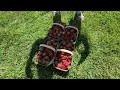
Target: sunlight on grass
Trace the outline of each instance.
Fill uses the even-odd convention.
[[[118,11],[84,11],[85,20],[82,22],[81,27],[81,37],[79,38],[80,44],[79,42],[77,46],[72,60],[72,66],[68,74],[61,72],[58,71],[51,66],[47,68],[39,67],[36,66],[35,62],[37,57],[36,56],[37,45],[40,43],[36,40],[41,41],[46,37],[48,30],[52,25],[53,19],[53,14],[52,12],[44,11],[13,11],[15,12],[9,11],[1,11],[0,14],[0,78],[3,79],[22,79],[27,78],[26,75],[27,74],[31,77],[36,79],[41,78],[63,79],[83,79],[85,78],[94,79],[98,78],[103,79],[103,78],[110,79],[116,79],[120,78],[120,37],[119,39],[120,33],[120,12]],[[68,24],[71,18],[73,18],[75,13],[73,11],[69,12],[65,11],[63,12],[62,13],[62,21]],[[26,67],[27,63],[30,63],[31,67],[28,67],[28,71],[26,71]],[[29,61],[27,60],[31,60],[31,64]],[[33,49],[33,52],[30,51]]]

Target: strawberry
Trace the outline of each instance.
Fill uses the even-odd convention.
[[[57,66],[59,68],[61,68],[62,63],[58,63]]]
[[[74,49],[73,45],[71,48],[72,52]]]
[[[48,48],[45,49],[46,53],[47,52],[51,50]]]
[[[42,56],[37,56],[38,59],[42,59]]]
[[[63,60],[67,58],[63,55],[61,58]]]
[[[73,58],[71,56],[67,56],[69,60],[70,59]]]
[[[66,53],[64,56],[65,59],[67,59]]]
[[[61,69],[65,70],[66,69],[65,65],[62,64],[61,67]]]
[[[52,58],[53,56],[53,54],[51,53],[49,53],[49,57]]]
[[[64,66],[68,67],[70,63],[65,60],[63,63]]]
[[[53,47],[52,43],[51,45],[48,45],[52,47]]]
[[[63,46],[60,46],[60,49],[63,49]]]
[[[71,62],[71,59],[67,59],[68,62]]]
[[[56,29],[54,29],[53,28],[52,33],[56,33]]]
[[[68,62],[69,66],[71,63],[69,60]]]
[[[38,62],[39,64],[43,64],[45,62],[43,60],[39,60]]]
[[[73,33],[74,33],[74,29],[71,29],[70,32]]]
[[[57,52],[57,55],[62,54],[62,52]]]
[[[45,56],[44,59],[49,60],[49,57],[47,56]]]
[[[59,39],[59,36],[56,36],[56,39]]]
[[[42,54],[41,50],[40,52],[39,50],[38,55],[41,56]]]
[[[62,32],[62,35],[65,35],[65,32]]]
[[[68,48],[72,46],[69,42],[66,46]]]
[[[57,31],[59,31],[59,27],[55,26],[54,29]]]
[[[67,35],[70,35],[70,32],[68,30]]]
[[[62,35],[61,38],[64,39],[66,37]]]
[[[62,52],[62,55],[66,54],[64,53],[66,52]]]
[[[53,33],[53,36],[56,36],[56,33]]]
[[[64,57],[64,55],[62,54],[60,54],[60,57]]]
[[[66,62],[66,60],[64,59],[62,59],[62,63]]]

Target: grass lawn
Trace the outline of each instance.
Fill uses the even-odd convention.
[[[74,51],[74,55],[72,61],[72,66],[69,72],[65,73],[66,72],[61,72],[55,69],[51,66],[47,68],[42,67],[35,64],[37,51],[38,51],[38,47],[40,43],[44,42],[45,38],[47,35],[48,29],[52,26],[53,18],[53,14],[52,12],[44,11],[16,11],[12,12],[8,11],[7,12],[1,11],[0,14],[0,79],[24,79],[29,78],[38,79],[42,79],[46,78],[50,79],[116,79],[120,78],[120,12],[118,11],[84,11],[83,13],[86,19],[82,22],[81,27],[80,33],[81,33],[76,44],[76,50]],[[65,12],[62,12],[62,21],[68,24],[70,20],[70,19],[74,17],[74,11],[68,12],[63,11]]]

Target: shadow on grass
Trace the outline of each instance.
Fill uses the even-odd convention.
[[[39,45],[45,42],[47,38],[47,37],[43,39],[39,39],[37,40],[33,43],[31,51],[29,55],[29,59],[27,60],[27,64],[25,70],[27,80],[28,79],[32,79],[33,77],[32,70],[31,69],[31,65],[34,64],[32,60],[33,60],[34,57],[39,50]],[[37,72],[39,79],[51,79],[53,76],[53,74],[56,74],[61,76],[64,77],[69,73],[67,71],[66,73],[64,72],[56,70],[53,66],[52,68],[52,65],[48,67],[44,67],[39,65],[36,65],[37,71]]]
[[[36,65],[37,71],[37,72],[39,79],[52,79],[54,73],[55,76],[55,74],[59,75],[63,77],[66,77],[68,74],[68,72],[63,72],[58,70],[53,67],[52,66],[52,65],[48,67],[44,67],[39,65]],[[32,61],[34,57],[39,50],[39,45],[44,43],[46,41],[47,37],[44,37],[46,38],[36,40],[33,44],[32,47],[31,51],[29,55],[29,59],[27,60],[27,64],[25,69],[26,77],[26,78],[31,79],[33,78],[32,70],[31,69],[31,65],[34,63]],[[61,23],[61,15],[57,15],[57,13],[53,18],[53,22],[56,23]]]
[[[45,41],[46,39],[45,37],[44,39],[40,39],[36,40],[32,46],[31,52],[29,54],[29,59],[27,60],[27,64],[25,69],[26,77],[28,78],[32,78],[33,76],[31,70],[31,66],[33,62],[32,61],[33,58],[39,50],[39,45]]]
[[[77,27],[79,31],[78,37],[77,41],[75,45],[76,49],[81,43],[84,45],[84,51],[82,51],[80,61],[79,59],[78,65],[82,64],[85,60],[89,54],[90,52],[90,46],[88,41],[87,36],[81,34],[81,30],[82,30],[81,26],[81,22],[79,18],[78,20],[78,17],[76,13],[73,20],[72,18],[69,23],[69,25],[71,25]]]
[[[85,50],[81,53],[81,57],[79,63],[78,61],[78,65],[82,63],[86,58],[89,54],[89,49],[90,49],[88,41],[86,36],[82,35],[81,34],[81,22],[78,20],[76,14],[74,20],[71,19],[70,23],[68,24],[75,26],[79,29],[79,33],[77,42],[76,43],[76,47],[78,47],[82,42],[84,45]],[[36,65],[38,75],[39,79],[52,79],[53,75],[59,75],[63,77],[65,77],[69,74],[69,70],[68,72],[63,72],[56,69],[52,66],[52,65],[48,67],[44,67],[39,65]],[[26,77],[26,78],[31,79],[33,78],[32,69],[31,71],[31,66],[33,63],[32,61],[34,57],[39,50],[39,45],[45,42],[47,38],[46,36],[45,38],[36,40],[33,44],[31,50],[30,54],[29,55],[29,59],[27,60],[27,64],[25,69]],[[61,15],[56,15],[53,17],[53,21],[54,23],[56,22],[60,22],[61,24]]]

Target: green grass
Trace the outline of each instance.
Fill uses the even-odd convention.
[[[44,11],[25,11],[21,12],[16,11],[12,12],[9,11],[5,12],[1,11],[0,14],[0,79],[22,79],[29,78],[38,79],[38,78],[42,79],[46,78],[59,79],[119,79],[120,77],[120,23],[120,12],[118,11],[86,11],[83,13],[86,19],[82,22],[80,31],[81,33],[76,44],[76,50],[74,51],[74,55],[72,61],[72,66],[69,72],[68,73],[64,73],[59,71],[55,69],[51,66],[47,68],[40,67],[35,65],[36,57],[36,53],[38,50],[38,45],[44,41],[47,34],[48,30],[52,25],[53,19],[53,14],[52,12]],[[74,17],[74,12],[62,12],[62,21],[68,24],[70,20],[70,19]]]

